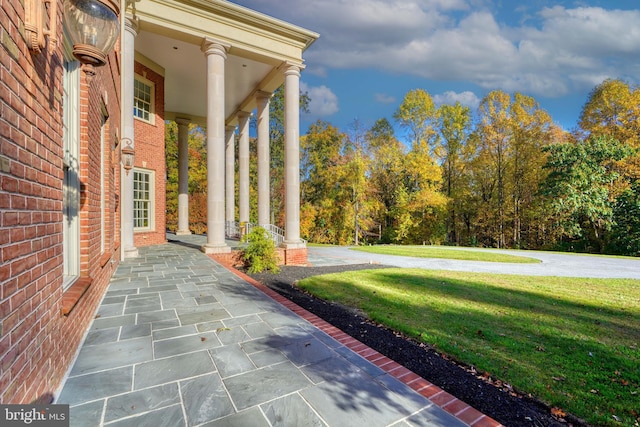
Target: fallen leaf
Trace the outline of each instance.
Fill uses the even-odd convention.
[[[206,341],[206,337],[202,337],[200,338],[202,342]]]
[[[225,327],[221,327],[217,329],[216,328],[216,333],[219,333],[223,331],[227,331],[231,329]]]
[[[591,389],[590,392],[590,393],[594,394],[598,394],[599,392],[599,391],[595,389]]]
[[[562,417],[566,416],[566,414],[562,409],[555,407],[554,406],[551,410],[551,414],[556,417],[562,418]]]

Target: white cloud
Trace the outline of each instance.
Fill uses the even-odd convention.
[[[526,1],[518,2],[511,11],[512,23],[501,22],[491,11],[498,7],[486,0],[282,0],[276,2],[263,0],[237,0],[243,4],[318,32],[322,36],[305,54],[309,68],[326,69],[338,68],[351,69],[370,67],[402,75],[411,74],[430,79],[446,81],[462,80],[476,84],[488,90],[497,89],[526,92],[535,95],[560,96],[576,90],[589,89],[606,77],[636,78],[640,72],[640,10],[619,10],[590,7],[567,8],[560,6],[538,9]]]
[[[300,86],[301,91],[308,94],[310,99],[308,116],[316,119],[332,115],[339,111],[338,98],[330,89],[324,85],[318,86],[310,86],[301,81]]]
[[[384,104],[392,104],[396,102],[396,98],[393,96],[381,93],[377,93],[373,96],[375,97],[375,101]]]
[[[466,91],[459,93],[452,91],[447,91],[442,94],[438,94],[432,97],[436,105],[448,104],[452,105],[458,102],[463,105],[470,107],[473,112],[478,108],[481,100],[471,91]]]

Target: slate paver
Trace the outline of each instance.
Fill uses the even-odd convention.
[[[125,417],[136,415],[169,406],[175,405],[180,403],[180,397],[178,383],[167,384],[142,390],[119,395],[108,399],[105,414],[105,422],[110,422]]]
[[[209,374],[203,376],[181,382],[180,386],[189,425],[196,425],[224,417],[235,413],[234,407],[218,374]]]
[[[292,394],[261,405],[263,412],[273,427],[287,427],[291,426],[302,427],[322,427],[326,425],[313,410],[307,402],[298,394]]]
[[[215,372],[215,368],[208,351],[201,351],[199,352],[170,357],[136,365],[134,381],[134,389],[140,389],[173,381],[180,380],[205,374]]]

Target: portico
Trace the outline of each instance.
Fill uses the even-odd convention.
[[[319,36],[315,33],[225,1],[213,0],[202,2],[144,0],[127,9],[128,26],[137,30],[129,32],[123,48],[123,59],[127,58],[127,50],[133,45],[135,52],[135,62],[163,76],[164,115],[161,120],[176,120],[178,127],[178,234],[190,234],[188,215],[188,131],[190,122],[206,127],[207,173],[207,242],[201,249],[207,254],[223,254],[231,252],[225,241],[227,225],[235,221],[234,163],[238,160],[239,170],[238,206],[240,222],[249,222],[249,117],[254,111],[257,120],[258,206],[258,225],[267,226],[270,220],[269,155],[269,100],[272,93],[284,83],[285,99],[285,211],[284,248],[293,250],[307,247],[300,238],[299,127],[299,86],[300,72],[304,67],[302,54]],[[123,178],[122,206],[134,206],[133,184]],[[122,242],[133,242],[134,227],[128,227],[123,213]],[[134,81],[134,67],[123,67],[123,81]],[[136,256],[134,244],[125,244],[125,255]],[[238,129],[239,159],[235,160],[235,129]],[[129,130],[125,136],[134,141],[140,133]],[[141,160],[136,152],[136,167],[145,168]],[[131,97],[125,89],[124,99]],[[126,116],[132,110],[124,108]]]

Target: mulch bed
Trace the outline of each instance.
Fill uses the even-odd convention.
[[[550,408],[530,396],[519,393],[500,381],[450,359],[427,346],[382,326],[375,324],[352,309],[316,298],[296,287],[295,283],[304,278],[322,274],[372,268],[385,268],[380,265],[361,264],[324,267],[306,267],[284,266],[278,274],[266,273],[249,275],[258,281],[372,348],[400,364],[480,411],[506,426],[520,427],[525,426],[588,426],[583,422],[570,414],[561,420],[551,414]]]

